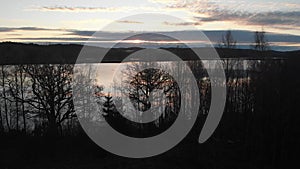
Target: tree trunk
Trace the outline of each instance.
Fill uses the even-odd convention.
[[[2,76],[2,89],[3,87],[2,93],[4,101],[4,105],[5,117],[7,125],[8,130],[10,131],[10,125],[8,115],[8,110],[6,97],[5,82],[5,74],[4,67],[3,64],[1,68]]]
[[[20,84],[21,100],[22,100],[21,105],[23,120],[23,132],[26,133],[26,121],[25,110],[24,95],[24,87],[23,89],[24,82],[23,71],[23,67],[21,64],[20,71]]]
[[[1,134],[4,130],[4,128],[2,116],[2,109],[0,105],[0,132]]]
[[[16,130],[19,131],[19,106],[17,97],[15,99],[16,113]],[[19,92],[18,89],[19,91],[18,84],[18,80],[17,71],[15,71],[15,86],[16,94],[18,97]]]
[[[55,117],[50,117],[52,116],[48,117],[49,126],[48,127],[48,135],[52,137],[54,137],[58,136],[58,126],[56,122]]]

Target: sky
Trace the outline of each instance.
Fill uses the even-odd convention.
[[[110,36],[116,33],[141,32],[157,32],[161,31],[168,32],[195,31],[193,30],[213,31],[217,32],[227,30],[243,30],[244,32],[251,31],[263,30],[267,32],[272,36],[281,36],[283,40],[274,41],[274,45],[292,47],[292,49],[300,48],[299,42],[300,36],[300,0],[268,0],[264,1],[256,0],[176,0],[126,0],[122,1],[118,0],[53,0],[49,1],[43,0],[14,0],[2,1],[0,8],[0,41],[33,42],[80,43],[85,42],[91,35],[95,31],[102,30],[106,25],[118,20],[114,29],[106,30],[106,36]],[[182,19],[181,21],[171,20],[164,20],[160,18],[159,22],[154,22],[149,19],[142,18],[134,20],[127,20],[121,18],[142,13],[151,13],[171,15]],[[245,36],[235,32],[235,36]],[[151,18],[155,20],[158,18]],[[235,37],[238,39],[242,37]]]

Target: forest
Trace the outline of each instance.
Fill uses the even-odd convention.
[[[10,43],[1,43],[0,48],[0,101],[0,164],[1,168],[146,168],[168,168],[283,168],[288,168],[297,162],[297,155],[299,151],[300,131],[298,126],[299,122],[298,105],[300,91],[299,87],[300,81],[297,74],[299,70],[299,51],[287,52],[224,48],[217,48],[225,71],[226,79],[226,86],[227,93],[225,109],[220,124],[210,139],[203,144],[198,144],[198,137],[205,121],[210,106],[211,82],[202,64],[213,65],[214,60],[194,61],[191,53],[188,49],[170,48],[165,49],[181,56],[196,77],[200,95],[200,105],[196,123],[186,138],[175,147],[162,155],[144,159],[129,159],[110,154],[96,145],[85,133],[81,127],[78,118],[83,118],[94,122],[107,123],[121,133],[134,137],[148,137],[159,134],[171,126],[176,118],[180,107],[179,97],[180,93],[177,82],[166,72],[155,69],[148,69],[138,74],[134,73],[137,63],[127,65],[124,71],[127,78],[122,83],[128,84],[127,88],[123,86],[122,93],[127,93],[130,100],[138,110],[146,110],[151,106],[146,100],[155,87],[162,89],[168,101],[165,110],[165,114],[161,115],[152,123],[140,124],[127,119],[120,109],[123,103],[111,93],[105,93],[105,85],[92,85],[95,79],[91,79],[91,86],[81,86],[81,90],[91,90],[94,94],[94,98],[82,98],[84,104],[93,99],[96,103],[97,111],[92,107],[78,107],[74,105],[72,89],[74,64],[80,49],[80,45],[53,45],[45,46],[41,45]],[[103,61],[116,63],[120,62],[125,52],[137,52],[140,48],[125,49],[113,49],[110,59]],[[135,91],[143,86],[143,95]],[[213,70],[218,71],[217,67],[211,66]],[[172,66],[180,74],[178,67]],[[76,114],[76,109],[82,112]],[[137,115],[129,118],[139,118]],[[113,89],[122,87],[117,85]],[[147,64],[159,64],[157,63],[143,63]]]

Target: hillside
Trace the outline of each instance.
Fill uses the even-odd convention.
[[[70,44],[64,45],[60,44],[54,45],[45,45],[29,44],[6,42],[2,42],[4,43],[0,43],[0,64],[42,64],[47,63],[58,64],[56,63],[65,64],[74,64],[83,46],[82,45]],[[218,48],[217,51],[221,58],[245,58],[249,59],[276,58],[286,58],[297,59],[296,57],[300,55],[300,51],[283,52],[273,51],[260,52],[258,51],[246,49],[228,49]],[[104,58],[103,62],[111,62],[117,63],[122,61],[125,57],[134,52],[142,48],[115,48],[110,50],[106,57]],[[165,48],[165,49],[174,53],[179,56],[184,60],[192,60],[195,58],[195,54],[189,49],[185,48]],[[108,49],[101,48],[89,47],[93,50],[98,51],[103,51]],[[85,58],[84,62],[98,62],[91,58]],[[205,48],[193,49],[196,50],[205,51]]]

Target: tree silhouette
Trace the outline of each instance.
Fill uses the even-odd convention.
[[[225,35],[222,35],[222,40],[221,47],[228,48],[230,48],[231,49],[236,47],[236,44],[237,42],[234,38],[232,34],[231,30],[227,30],[229,31],[226,31]]]
[[[265,51],[269,49],[269,44],[265,35],[266,32],[263,30],[261,31],[256,31],[254,34],[254,44],[253,48],[256,50],[263,51]]]
[[[1,85],[2,89],[2,93],[1,93],[4,104],[4,109],[5,117],[6,125],[9,132],[11,129],[9,119],[10,118],[9,115],[8,111],[7,94],[6,85],[7,81],[8,73],[6,69],[7,67],[3,65],[1,65],[1,69],[2,81]]]
[[[71,81],[72,79],[72,65],[31,65],[26,67],[25,72],[30,76],[31,82],[32,93],[31,98],[26,98],[24,101],[43,114],[47,117],[48,123],[48,134],[54,136],[59,134],[59,129],[63,129],[61,127],[62,122],[71,117],[74,116],[74,107],[72,99]]]
[[[114,87],[116,93],[113,93],[115,107],[117,103],[118,110],[122,110],[115,117],[120,118],[119,124],[127,126],[129,131],[131,131],[131,136],[140,137],[148,137],[160,133],[172,125],[178,114],[180,107],[180,93],[178,85],[171,75],[160,69],[151,68],[138,71],[143,68],[144,64],[158,64],[156,63],[132,63],[127,65],[126,64],[126,69],[122,70],[122,77],[120,83],[116,83]],[[129,98],[127,100],[119,100],[117,96]],[[111,104],[106,100],[106,106]],[[129,106],[124,107],[124,105],[133,105]],[[114,110],[111,114],[115,114]],[[126,114],[126,118],[122,116]],[[107,98],[105,99],[111,101]]]
[[[25,110],[25,102],[23,101],[25,96],[27,85],[25,88],[25,81],[26,77],[24,71],[24,66],[22,65],[17,65],[10,69],[11,73],[10,78],[8,78],[8,85],[11,97],[12,98],[8,100],[11,102],[13,102],[15,103],[16,129],[18,132],[20,127],[21,128],[23,133],[24,131],[26,134],[26,116],[27,112]],[[22,122],[23,124],[23,128],[18,124]],[[20,112],[22,113],[22,117],[20,117]]]
[[[141,113],[137,113],[136,117],[138,122],[145,116],[156,116],[158,111],[163,111],[164,120],[168,120],[173,121],[176,116],[176,112],[179,111],[180,105],[180,93],[178,85],[174,79],[166,72],[162,70],[158,69],[146,69],[142,71],[138,72],[140,66],[144,66],[141,64],[155,64],[153,63],[137,63],[135,64],[131,64],[127,66],[126,70],[123,72],[126,76],[122,86],[124,91],[124,93],[128,93],[127,97],[129,97],[131,102],[134,106],[137,111],[141,112],[145,112],[151,108],[155,112]],[[157,110],[161,107],[156,105],[163,105],[165,109],[163,110]],[[164,94],[166,100],[162,100],[163,98]],[[151,105],[150,98],[153,103],[151,103],[155,105]],[[158,92],[154,92],[155,90],[159,90]],[[162,122],[161,119],[158,120]]]
[[[103,117],[107,118],[114,117],[116,116],[115,111],[115,107],[113,103],[112,96],[111,98],[110,93],[108,96],[104,96],[105,100],[104,104],[102,105],[104,106],[103,109]]]
[[[26,114],[25,107],[24,96],[25,98],[24,93],[26,92],[24,88],[25,80],[26,77],[24,71],[24,67],[23,65],[19,65],[18,64],[17,69],[19,72],[20,85],[19,86],[20,90],[21,106],[22,113],[23,123],[23,129],[26,134]]]

